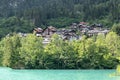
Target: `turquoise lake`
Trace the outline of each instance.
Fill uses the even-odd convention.
[[[120,80],[120,77],[116,76],[118,77],[110,77],[110,73],[111,74],[115,72],[115,70],[15,70],[8,68],[0,68],[0,80]]]

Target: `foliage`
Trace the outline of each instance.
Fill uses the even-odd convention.
[[[70,23],[78,22],[81,20],[72,18],[62,17],[64,18],[60,17],[62,18],[57,18],[48,20],[47,26],[48,25],[52,25],[58,28],[61,28],[66,27],[70,25],[72,24]]]
[[[120,73],[120,65],[118,65],[116,70],[117,70],[118,73]]]
[[[119,21],[120,15],[119,17],[120,12],[119,7],[120,9],[120,1],[118,0],[115,1],[111,0],[96,0],[98,1],[92,0],[53,0],[14,0],[1,0],[0,7],[0,37],[4,36],[10,32],[31,32],[32,28],[34,28],[33,26],[46,28],[45,27],[45,26],[50,25],[61,28],[62,27],[66,27],[70,25],[73,22],[87,21],[94,24],[95,23],[100,23],[108,27],[110,27],[115,23],[119,23]],[[34,25],[33,24],[31,23],[34,23]]]
[[[111,74],[110,73],[110,77],[120,76],[120,65],[117,65],[116,70],[116,72]]]
[[[118,63],[119,65],[120,59],[120,35],[120,26],[119,22],[120,16],[119,17],[120,12],[119,7],[120,9],[120,1],[118,0],[85,0],[1,0],[0,5],[0,37],[1,41],[0,42],[0,65],[15,68],[24,68],[57,69],[108,69],[115,68]],[[32,34],[28,34],[27,37],[21,37],[18,35],[12,33],[14,32],[19,33],[17,32],[27,33],[32,32],[33,28],[38,27],[40,27],[45,28],[45,27],[50,25],[54,26],[58,28],[68,27],[71,23],[75,22],[77,23],[81,21],[87,21],[91,23],[100,23],[104,25],[108,28],[113,24],[112,31],[114,31],[109,33],[105,36],[101,34],[100,34],[95,38],[86,38],[86,36],[82,36],[82,40],[68,41],[63,41],[59,36],[55,34],[52,38],[50,43],[47,46],[42,43],[43,39]]]
[[[18,66],[20,57],[19,53],[20,45],[21,47],[20,38],[19,39],[18,35],[14,34],[14,36],[4,38],[2,41],[1,46],[1,50],[3,57],[3,63],[2,61],[3,66],[8,66],[13,67]]]
[[[53,35],[49,44],[45,45],[41,42],[44,40],[40,37],[36,37],[36,36],[32,34],[28,34],[27,37],[19,37],[17,34],[13,34],[7,37],[3,38],[0,42],[0,59],[2,63],[0,63],[1,65],[6,66],[13,68],[17,68],[38,69],[114,69],[119,64],[120,59],[119,55],[120,51],[120,47],[119,42],[120,44],[120,38],[116,33],[112,32],[111,32],[106,35],[100,34],[96,37],[96,40],[93,39],[95,38],[86,38],[86,36],[83,36],[81,40],[69,41],[64,41],[56,34]]]
[[[42,69],[42,63],[43,65],[42,60],[42,58],[44,54],[43,55],[43,51],[42,38],[36,37],[36,36],[32,34],[28,34],[30,35],[27,35],[27,37],[22,39],[21,42],[22,46],[20,48],[20,55],[22,59],[23,63],[24,61],[25,68],[40,68],[41,67]]]
[[[14,32],[18,32],[27,33],[31,31],[32,33],[32,31],[34,27],[34,26],[30,21],[26,20],[22,19],[24,18],[20,18],[13,16],[15,17],[12,17],[0,20],[0,38],[4,37],[8,34]]]
[[[116,32],[119,36],[120,34],[120,24],[114,24],[112,28],[112,31]]]

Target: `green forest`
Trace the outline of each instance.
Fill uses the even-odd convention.
[[[104,27],[111,28],[111,26],[115,23],[119,23],[120,15],[120,0],[1,0],[0,5],[0,38],[4,37],[6,34],[14,32],[21,32],[23,33],[32,32],[33,28],[37,27],[46,28],[46,26],[47,26],[51,25],[56,27],[59,28],[67,27],[74,22],[78,22],[83,21],[91,23],[89,24],[100,23],[104,25]]]
[[[120,64],[120,10],[120,0],[1,0],[0,3],[0,66],[10,67],[16,69],[115,69],[118,64]],[[33,34],[32,33],[34,28],[39,27],[44,29],[48,26],[54,26],[57,28],[65,28],[69,27],[72,23],[76,23],[83,22],[81,21],[86,22],[90,25],[98,23],[99,23],[105,26],[102,28],[107,28],[111,31],[106,35],[104,35],[100,34],[96,36],[89,37],[89,38],[84,35],[81,40],[77,40],[69,41],[68,40],[64,41],[56,34],[53,35],[49,44],[45,46],[42,42],[43,42],[43,38],[41,37],[37,37]],[[20,33],[18,32],[24,33],[28,33],[28,36],[24,37],[20,37],[17,33]],[[11,35],[9,36],[5,36],[9,34]]]
[[[35,35],[31,34],[30,34],[26,37],[20,37],[16,34],[15,33],[8,37],[3,38],[0,42],[0,65],[3,66],[10,67],[16,69],[115,69],[118,64],[120,64],[120,36],[119,36],[114,32],[109,32],[106,36],[102,34],[100,34],[97,36],[96,37],[94,36],[90,38],[88,38],[85,36],[83,36],[82,40],[67,41],[63,41],[57,34],[53,34],[51,42],[47,45],[43,45],[42,40],[44,40],[40,37],[36,37]]]

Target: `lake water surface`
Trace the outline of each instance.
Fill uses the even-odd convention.
[[[120,80],[120,77],[110,77],[110,73],[111,74],[115,72],[115,70],[15,70],[8,68],[0,68],[0,80]]]

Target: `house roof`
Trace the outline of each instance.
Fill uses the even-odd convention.
[[[44,30],[41,28],[34,28],[34,30],[38,32],[42,32]]]
[[[51,26],[50,26],[47,28],[53,31],[57,31],[57,29],[55,27]]]

